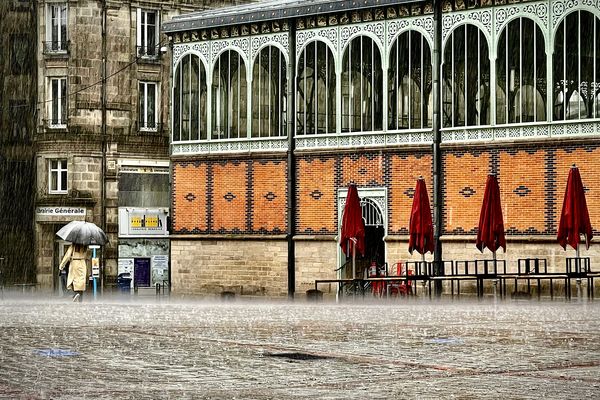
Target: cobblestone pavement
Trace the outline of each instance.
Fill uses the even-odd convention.
[[[356,399],[439,398],[600,399],[600,302],[458,301],[451,303],[394,300],[381,302],[331,303],[240,301],[225,302],[141,301],[114,298],[76,303],[56,298],[13,297],[6,295],[0,301],[0,399]]]

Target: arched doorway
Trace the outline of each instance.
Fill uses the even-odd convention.
[[[362,216],[365,223],[365,255],[356,254],[355,266],[356,276],[358,278],[367,276],[369,267],[374,261],[379,268],[385,266],[386,252],[384,237],[385,239],[387,223],[386,215],[387,194],[385,188],[358,188],[358,193],[361,200]],[[342,252],[338,245],[339,253],[338,278],[345,279],[352,279],[352,255],[347,255]],[[338,228],[339,233],[341,228],[342,215],[345,204],[347,189],[339,189],[338,198],[339,215]]]

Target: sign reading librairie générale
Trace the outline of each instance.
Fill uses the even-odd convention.
[[[86,216],[86,209],[81,207],[36,207],[36,215],[41,216]]]

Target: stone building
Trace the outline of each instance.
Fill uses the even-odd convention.
[[[57,266],[67,245],[54,234],[70,220],[85,220],[103,227],[111,242],[100,250],[102,287],[111,287],[119,273],[131,272],[135,286],[151,286],[168,283],[169,247],[169,95],[171,67],[167,37],[161,32],[161,24],[177,15],[207,8],[221,6],[225,3],[190,0],[163,1],[155,0],[40,0],[36,2],[37,28],[37,114],[35,144],[36,185],[35,208],[35,252],[38,284],[45,288],[57,288]]]
[[[0,285],[18,282],[35,282],[35,262],[31,248],[33,237],[33,219],[35,192],[35,174],[33,141],[35,130],[36,93],[35,32],[29,28],[36,22],[36,9],[31,2],[14,0],[0,1],[0,39],[3,51],[0,61]]]
[[[225,291],[254,295],[283,296],[312,288],[316,279],[341,278],[347,273],[346,260],[337,242],[347,186],[355,182],[361,195],[369,245],[363,264],[372,261],[389,264],[419,258],[408,253],[408,221],[416,179],[423,175],[435,201],[443,261],[491,258],[475,249],[475,236],[487,174],[494,173],[499,177],[509,250],[497,256],[513,266],[518,258],[545,257],[551,271],[565,270],[565,257],[575,255],[573,250],[564,251],[556,242],[556,231],[569,168],[575,162],[580,168],[586,188],[591,220],[597,235],[600,224],[600,8],[598,0],[443,0],[440,29],[436,30],[432,1],[360,1],[279,1],[179,16],[163,25],[173,47],[171,168],[172,172],[172,290],[180,294],[214,294]],[[433,97],[436,47],[440,50],[440,104],[435,108]],[[598,245],[582,252],[597,266],[600,261]]]

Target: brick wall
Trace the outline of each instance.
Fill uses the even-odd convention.
[[[505,227],[509,235],[556,235],[569,170],[572,164],[578,164],[586,192],[586,196],[591,222],[597,235],[600,231],[600,176],[597,172],[600,167],[600,144],[573,144],[564,145],[546,145],[499,148],[480,150],[450,150],[445,152],[443,157],[444,171],[444,234],[476,234],[486,177],[489,172],[497,172],[499,182]]]
[[[173,167],[173,233],[265,234],[284,234],[287,228],[286,210],[287,196],[287,162],[276,159],[261,159],[263,160],[199,161],[174,162]]]
[[[445,148],[443,158],[444,177],[443,184],[443,251],[445,260],[466,260],[489,258],[491,254],[478,252],[474,244],[486,177],[493,171],[499,178],[505,224],[509,240],[507,253],[498,253],[498,259],[506,261],[515,270],[518,257],[547,257],[550,270],[564,271],[565,257],[575,256],[573,250],[564,251],[556,244],[555,237],[569,168],[575,162],[580,168],[595,234],[600,236],[600,174],[595,173],[600,167],[600,145],[580,142],[554,143],[498,147]],[[297,157],[296,196],[296,233],[302,240],[296,241],[296,293],[301,294],[314,286],[314,279],[335,279],[339,247],[335,240],[338,232],[337,192],[353,181],[361,187],[387,187],[388,225],[385,258],[391,268],[397,261],[420,260],[421,255],[409,255],[407,240],[409,216],[416,180],[420,175],[425,178],[432,203],[432,158],[429,149],[409,151],[364,151],[359,154],[348,153],[313,155],[302,154]],[[222,161],[179,161],[174,163],[173,201],[174,233],[279,234],[286,232],[286,161],[269,158]],[[245,249],[256,262],[268,262],[282,277],[282,282],[260,284],[270,293],[286,291],[287,263],[285,241],[278,242],[278,257],[274,258],[265,248],[272,240],[226,241],[214,240],[216,248],[210,246],[211,241],[183,241],[181,245],[202,247],[173,254],[173,262],[184,271],[192,271],[198,257],[204,257],[213,270],[243,260],[243,256],[222,259],[215,249],[223,253]],[[217,285],[206,272],[192,278],[200,285]],[[265,271],[255,271],[256,275],[241,273],[252,283]],[[600,256],[594,247],[585,253],[593,258],[593,264]],[[182,278],[180,282],[189,291],[196,290]],[[181,240],[175,239],[172,243],[176,248]],[[183,277],[187,272],[177,272],[173,272]],[[233,286],[244,281],[240,278]]]

